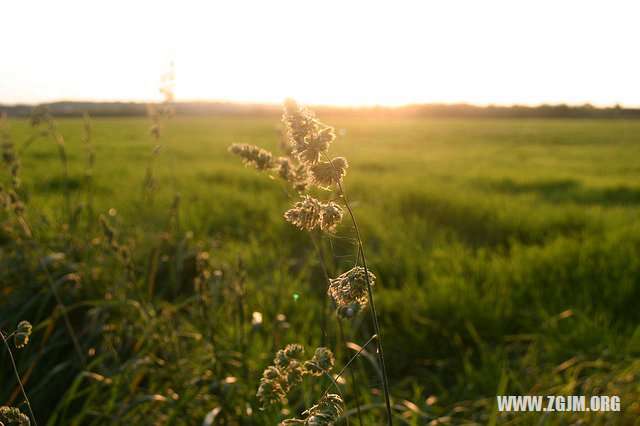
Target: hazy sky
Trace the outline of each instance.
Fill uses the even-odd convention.
[[[203,99],[278,102],[287,97],[314,104],[400,104],[418,102],[527,103],[553,102],[640,105],[640,1],[515,1],[448,1],[328,1],[188,1],[89,1],[49,0],[45,1],[4,1],[0,6],[0,103],[33,102],[67,99],[90,100],[157,100],[159,81],[173,59],[175,63],[177,100]]]

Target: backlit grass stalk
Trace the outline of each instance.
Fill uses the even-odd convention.
[[[17,368],[13,354],[9,345],[6,339],[13,336],[18,337],[16,347],[24,347],[28,341],[32,328],[31,324],[26,321],[21,321],[18,327],[18,329],[11,334],[7,336],[0,329],[0,336],[7,350],[13,369],[16,379],[17,380],[22,394],[29,411],[34,426],[37,426],[37,422],[27,395]]]
[[[87,164],[87,168],[85,172],[85,177],[87,185],[87,208],[89,233],[92,229],[95,221],[95,216],[93,202],[95,190],[94,179],[93,175],[95,164],[95,152],[92,145],[92,125],[90,117],[88,113],[84,113],[83,118],[84,128],[82,138]]]
[[[354,394],[359,422],[359,424],[363,424],[361,415],[359,391],[355,374],[352,367],[349,368]],[[330,278],[318,243],[313,233],[309,232],[313,244],[318,256],[322,271],[327,283],[330,284]],[[347,342],[344,330],[342,318],[338,317],[338,323],[340,336],[346,356],[348,356],[346,350],[347,346]],[[332,300],[335,308],[336,308],[335,301]],[[327,295],[325,295],[325,300],[326,302]],[[347,366],[351,363],[347,362]]]
[[[348,167],[348,161],[343,157],[329,158],[327,151],[331,142],[335,139],[334,129],[318,120],[312,111],[298,105],[295,101],[287,99],[284,106],[283,121],[286,127],[286,157],[274,158],[271,153],[254,145],[244,144],[233,144],[230,148],[231,152],[242,157],[246,165],[252,165],[259,171],[267,170],[276,172],[301,192],[310,183],[321,189],[338,189],[339,197],[324,202],[309,195],[303,195],[301,200],[295,203],[293,207],[285,212],[285,219],[300,229],[310,232],[317,228],[323,231],[333,231],[342,220],[344,211],[335,201],[341,198],[349,214],[357,236],[357,249],[355,267],[334,279],[328,279],[330,294],[337,306],[336,312],[339,318],[351,318],[360,313],[368,302],[370,306],[375,335],[378,336],[378,358],[382,375],[387,421],[391,426],[392,418],[388,381],[380,336],[378,317],[373,298],[372,287],[375,276],[369,271],[364,253],[362,237],[353,211],[345,193],[342,181]],[[321,254],[316,244],[316,249],[322,262]],[[363,267],[357,266],[361,258]],[[295,186],[302,181],[301,189]]]
[[[71,203],[71,195],[69,181],[68,159],[64,137],[60,131],[57,123],[45,107],[38,107],[33,109],[31,121],[32,125],[37,126],[43,123],[46,127],[41,134],[53,141],[57,147],[62,167],[63,179],[63,191],[65,202],[65,209],[69,226],[73,229],[75,226],[75,221],[72,210]]]
[[[279,134],[281,138],[281,146],[284,156],[274,158],[273,154],[256,146],[245,144],[235,144],[230,147],[231,152],[242,157],[246,165],[252,165],[259,171],[267,170],[276,172],[279,177],[286,181],[296,192],[304,191],[310,185],[310,173],[308,165],[300,161],[293,151],[293,145],[287,132],[280,131]],[[312,231],[307,231],[315,249],[326,283],[330,285],[330,278],[321,249]],[[328,315],[327,296],[326,292],[322,290],[322,310],[323,314],[322,323],[322,345],[324,346]],[[354,370],[350,368],[352,382],[359,421],[362,425],[359,391]],[[347,343],[342,322],[342,318],[338,317],[340,337],[346,353]],[[292,197],[291,192],[285,188],[285,192]],[[336,302],[332,299],[334,309],[336,309]]]
[[[316,119],[314,114],[305,108],[299,106],[292,100],[286,100],[283,119],[287,125],[288,131],[293,143],[293,151],[297,154],[300,161],[309,164],[312,180],[316,185],[322,188],[329,188],[336,185],[352,221],[357,236],[358,252],[356,259],[356,268],[344,274],[357,274],[358,256],[362,259],[364,275],[374,328],[374,332],[378,337],[378,357],[382,372],[383,386],[388,424],[392,425],[392,415],[387,374],[383,351],[380,336],[378,317],[375,307],[372,289],[371,275],[367,266],[363,246],[363,242],[356,218],[346,196],[342,183],[342,179],[348,166],[347,160],[342,157],[330,159],[327,154],[328,147],[335,137],[333,129]],[[306,201],[298,204],[284,215],[288,221],[302,228],[311,229],[318,226],[322,229],[333,227],[343,214],[339,211],[339,219],[335,215],[335,208],[330,207],[333,203],[324,204],[316,202],[315,206]],[[362,299],[358,296],[356,287],[350,288],[349,275],[342,279],[348,285],[337,287],[341,292],[345,289],[346,293],[332,292],[332,296],[339,294],[343,295],[346,301],[351,302],[341,311],[347,316],[354,316],[362,306]],[[331,210],[329,218],[329,224],[327,224],[327,210]],[[340,310],[341,300],[336,300]],[[320,162],[321,156],[328,161]]]
[[[39,246],[36,241],[23,214],[19,213],[17,218],[19,223],[30,242],[36,255],[38,263],[45,275],[46,280],[54,297],[58,309],[62,315],[69,335],[71,339],[76,353],[81,363],[83,369],[87,368],[86,361],[76,333],[75,332],[65,306],[60,295],[57,290],[48,268],[45,262]]]
[[[151,123],[150,132],[155,142],[147,165],[144,182],[142,189],[143,195],[146,192],[150,193],[156,188],[157,180],[153,171],[153,166],[155,161],[161,154],[165,150],[165,146],[160,142],[164,133],[164,128],[168,120],[174,116],[175,112],[172,104],[174,100],[174,84],[175,76],[173,68],[173,62],[171,62],[171,67],[170,71],[162,76],[159,90],[163,98],[161,103],[147,105],[147,113]]]
[[[77,336],[72,325],[65,306],[53,280],[43,256],[41,248],[32,232],[24,213],[26,208],[20,197],[16,191],[19,183],[18,173],[19,167],[11,167],[12,173],[12,182],[14,188],[7,190],[0,186],[0,199],[1,203],[7,211],[13,213],[24,234],[31,245],[35,254],[37,261],[45,276],[47,282],[54,297],[58,309],[62,315],[69,335],[72,341],[74,348],[83,368],[86,369],[86,362]],[[34,114],[32,122],[37,125],[43,120],[49,125],[50,130],[57,130],[57,124],[46,111]],[[20,160],[18,154],[14,151],[6,149],[13,155],[6,155],[4,159],[9,165],[14,164],[20,165]],[[61,135],[58,136],[62,145],[61,150],[61,154],[65,159],[64,150],[64,142]],[[3,137],[5,139],[3,145],[9,143],[8,130]],[[66,162],[62,162],[65,164],[66,171]]]
[[[383,384],[388,421],[389,424],[392,424],[392,416],[388,381],[385,362],[384,358],[377,313],[376,310],[372,291],[369,273],[364,252],[363,243],[356,219],[351,207],[348,202],[341,182],[338,182],[338,187],[343,200],[353,223],[358,241],[358,247],[359,255],[362,260],[364,270],[364,274],[367,286],[367,291],[371,308],[371,314],[374,327],[374,332],[378,337],[377,341],[378,351],[377,351],[382,373]]]

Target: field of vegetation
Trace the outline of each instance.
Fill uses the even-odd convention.
[[[246,167],[226,149],[234,142],[246,142],[279,152],[280,117],[177,118],[170,119],[159,142],[149,134],[149,121],[142,118],[92,118],[90,138],[82,118],[58,119],[56,129],[22,119],[10,120],[3,150],[13,143],[20,158],[18,197],[25,206],[0,211],[0,329],[8,335],[24,319],[34,326],[28,345],[19,350],[9,343],[38,424],[271,424],[303,414],[331,383],[328,377],[306,380],[284,402],[262,411],[256,394],[262,373],[278,350],[291,343],[301,343],[310,355],[320,345],[336,353],[336,374],[373,333],[368,313],[342,323],[349,345],[343,344],[316,249],[308,235],[285,221],[282,213],[300,199],[280,178]],[[378,278],[374,290],[389,378],[395,424],[632,424],[640,415],[640,120],[556,120],[360,118],[327,115],[319,118],[337,129],[331,152],[350,160],[344,184],[359,221],[369,266]],[[380,374],[373,344],[365,348],[337,382],[347,406],[348,424],[383,425],[385,416]],[[601,395],[620,395],[621,412],[498,413],[495,395]],[[332,232],[313,231],[331,278],[354,266],[354,229],[347,219]],[[0,403],[28,411],[5,347],[0,348]],[[11,187],[11,167],[3,164],[1,179],[6,190]],[[77,336],[77,345],[70,336],[63,310]],[[330,192],[316,190],[316,196],[331,200]]]

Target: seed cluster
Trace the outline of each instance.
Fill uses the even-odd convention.
[[[10,423],[16,423],[20,425],[24,425],[29,426],[30,424],[30,420],[28,416],[22,413],[21,413],[19,409],[15,407],[1,406],[0,409],[0,420],[3,419]],[[0,424],[2,424],[1,420]]]
[[[280,177],[290,183],[294,189],[301,192],[305,190],[309,183],[309,174],[307,166],[298,162],[297,159],[289,157],[276,157],[274,170],[275,169]]]
[[[333,368],[335,361],[332,352],[328,349],[324,347],[320,347],[316,349],[316,350],[314,355],[311,360],[305,362],[305,367],[309,373],[315,376],[321,376],[324,372],[329,371]]]
[[[254,145],[243,143],[235,143],[230,146],[229,151],[234,154],[240,156],[243,160],[243,164],[248,165],[254,165],[256,169],[260,171],[269,169],[273,166],[271,162],[272,158],[272,154],[269,152]]]
[[[343,406],[344,402],[340,396],[335,394],[325,394],[318,403],[307,410],[302,414],[307,416],[307,418],[303,420],[297,419],[290,419],[283,422],[285,424],[323,425],[332,425],[337,421],[343,410]]]
[[[350,318],[358,314],[367,305],[368,297],[367,276],[363,267],[357,266],[334,279],[330,279],[330,284],[328,292],[333,298],[337,305],[337,315],[344,318]],[[369,284],[374,286],[376,277],[369,271],[367,271]]]
[[[313,112],[288,98],[284,105],[282,120],[285,129],[280,131],[281,145],[284,156],[277,157],[257,146],[246,144],[233,144],[228,150],[242,158],[245,165],[252,165],[259,171],[267,170],[275,172],[299,192],[304,192],[310,183],[321,189],[337,190],[338,198],[342,198],[351,213],[341,184],[348,167],[348,160],[343,157],[330,158],[327,153],[329,146],[336,138],[334,129],[318,120]],[[264,370],[257,394],[262,404],[262,409],[285,398],[288,392],[302,381],[303,375],[321,376],[333,368],[335,362],[331,351],[326,348],[318,348],[312,358],[303,362],[304,348],[299,345],[290,345],[278,352],[273,365]],[[374,285],[376,277],[361,267],[357,266],[330,281],[328,292],[335,301],[337,315],[342,318],[350,318],[359,314],[369,301],[370,286]],[[303,230],[315,230],[332,231],[342,220],[345,211],[333,201],[323,202],[309,195],[301,195],[302,199],[283,214],[287,221]],[[306,418],[285,420],[283,424],[332,425],[337,422],[343,410],[344,403],[338,395],[325,393],[318,403],[303,413]],[[358,234],[360,248],[362,243]],[[385,393],[387,388],[385,375]]]
[[[30,336],[32,331],[32,325],[28,321],[22,320],[18,325],[16,330],[13,335],[14,343],[17,348],[22,348],[27,345]]]
[[[334,358],[332,352],[326,348],[318,348],[313,358],[307,361],[301,361],[305,354],[304,346],[297,344],[289,344],[283,350],[278,351],[274,359],[274,365],[268,367],[263,373],[257,395],[262,404],[261,408],[264,409],[270,405],[283,399],[291,389],[299,384],[302,380],[303,376],[307,374],[314,375],[318,375],[317,372],[329,371],[334,366]]]
[[[335,203],[331,202],[327,203],[323,203],[310,196],[304,195],[302,201],[297,202],[292,209],[287,210],[284,215],[286,220],[299,228],[311,230],[317,227],[323,230],[331,230],[335,228],[337,224],[341,222],[343,215],[343,211],[341,207]]]
[[[148,116],[151,122],[150,132],[155,139],[160,139],[162,136],[165,124],[174,114],[174,110],[172,106],[162,103],[164,104],[147,104],[147,110]]]
[[[342,178],[345,176],[348,165],[346,158],[342,157],[337,157],[328,162],[322,162],[314,164],[310,168],[313,181],[318,187],[327,189],[342,182]]]
[[[292,99],[286,99],[284,106],[283,121],[285,124],[289,137],[292,142],[292,149],[294,154],[296,154],[302,163],[314,164],[319,161],[320,154],[328,149],[329,145],[335,138],[335,133],[333,128],[324,124],[315,118],[315,114],[311,111],[299,105]]]
[[[230,152],[241,157],[244,165],[253,165],[257,171],[263,171],[268,170],[276,172],[282,179],[287,181],[298,191],[303,191],[307,188],[309,181],[309,175],[308,168],[304,165],[299,163],[295,157],[274,157],[272,153],[254,145],[243,143],[234,143],[229,148]]]
[[[8,121],[7,120],[6,113],[2,113],[0,117],[0,146],[1,148],[3,161],[8,166],[12,180],[12,184],[13,188],[18,188],[21,182],[18,176],[20,168],[20,159],[15,148],[15,145],[10,137]]]

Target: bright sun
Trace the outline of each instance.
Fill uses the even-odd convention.
[[[0,33],[5,42],[0,57],[0,102],[30,102],[59,99],[141,100],[158,99],[158,80],[172,59],[176,64],[176,99],[220,99],[247,102],[279,102],[288,95],[306,103],[351,105],[372,104],[402,104],[419,102],[528,103],[556,102],[640,105],[640,89],[636,82],[640,67],[635,41],[640,38],[636,19],[640,14],[640,5],[632,2],[597,2],[573,1],[448,1],[383,2],[339,1],[311,2],[297,1],[177,2],[117,1],[91,4],[81,1],[42,2],[38,7],[26,2],[10,2],[3,6],[4,21]]]

